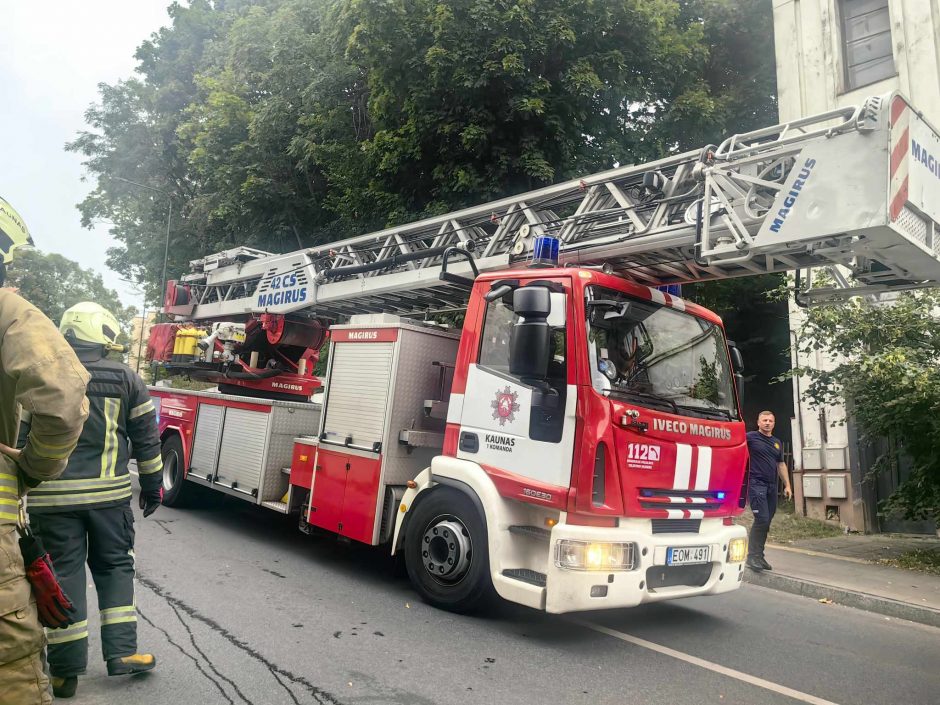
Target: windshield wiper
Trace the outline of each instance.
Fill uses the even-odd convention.
[[[681,409],[698,413],[708,418],[715,418],[716,415],[723,420],[731,421],[732,419],[731,412],[725,409],[719,408],[708,408],[691,405],[676,405]]]
[[[616,388],[612,388],[610,393],[623,396],[646,400],[667,406],[678,416],[678,407],[675,402],[670,399],[653,394],[634,390],[627,390]]]

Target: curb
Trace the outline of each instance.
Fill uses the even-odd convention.
[[[760,573],[745,569],[743,580],[748,583],[772,589],[815,599],[829,599],[841,605],[940,628],[940,610],[879,596],[831,586],[795,577],[765,571]]]
[[[878,565],[871,561],[855,557],[842,555],[778,544],[774,544],[767,542],[766,547],[776,550],[805,555],[848,562],[865,565]]]

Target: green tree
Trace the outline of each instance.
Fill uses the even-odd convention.
[[[82,301],[95,301],[110,311],[117,317],[122,327],[123,342],[127,342],[132,319],[138,314],[136,308],[123,306],[116,292],[106,287],[100,274],[90,269],[84,269],[77,263],[59,254],[31,250],[18,254],[14,267],[8,269],[8,286],[17,288],[20,295],[38,308],[57,325],[66,309]]]
[[[120,244],[108,250],[107,265],[145,288],[150,302],[160,301],[168,207],[171,200],[176,217],[171,221],[168,273],[183,272],[189,260],[215,248],[216,243],[204,232],[190,226],[187,214],[200,189],[188,172],[187,155],[176,136],[181,114],[197,96],[195,77],[209,43],[216,36],[226,15],[207,0],[193,0],[187,8],[175,2],[168,8],[173,27],[161,29],[137,49],[138,76],[112,85],[99,84],[100,101],[89,107],[84,116],[90,129],[79,134],[66,148],[84,155],[86,169],[95,176],[96,186],[79,206],[85,228],[102,221],[110,223],[110,231]]]
[[[100,88],[100,101],[86,113],[90,128],[67,146],[83,155],[96,187],[80,206],[85,225],[107,219],[119,244],[109,254],[108,265],[144,284],[151,300],[158,300],[167,199],[173,201],[169,273],[183,272],[189,259],[243,243],[275,252],[330,241],[623,163],[635,162],[718,140],[726,134],[770,122],[775,111],[770,0],[229,0],[170,6],[171,23],[138,48],[138,77]],[[131,186],[125,178],[158,191]]]
[[[809,310],[801,332],[801,353],[823,350],[837,363],[832,370],[818,370],[807,367],[795,370],[794,374],[805,375],[811,380],[804,396],[816,405],[839,404],[846,399],[866,440],[889,439],[889,448],[901,448],[911,462],[911,473],[882,507],[887,512],[901,512],[907,519],[940,518],[940,315],[940,293],[933,291],[901,294],[890,303],[874,303],[862,298]],[[896,452],[889,450],[876,459],[872,472],[896,471],[899,459]]]

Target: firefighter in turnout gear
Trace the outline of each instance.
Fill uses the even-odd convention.
[[[18,542],[18,504],[24,491],[61,475],[78,440],[88,411],[85,389],[88,376],[72,350],[45,315],[12,291],[0,289],[0,454],[0,631],[0,705],[44,705],[51,702],[48,679],[44,673],[42,655],[45,639],[39,620],[35,596],[28,581]],[[5,200],[0,200],[0,287],[15,249],[32,242],[22,221]],[[21,451],[14,450],[21,409],[32,414],[33,427]]]
[[[134,518],[130,503],[132,491],[128,465],[131,455],[136,460],[141,489],[140,504],[145,518],[159,507],[162,497],[162,463],[155,408],[142,379],[123,363],[107,359],[107,351],[122,348],[115,343],[120,327],[114,316],[96,303],[82,302],[64,313],[59,329],[91,376],[87,392],[91,412],[62,479],[44,484],[31,493],[28,507],[32,524],[50,553],[64,588],[75,604],[77,622],[63,629],[47,629],[48,655],[54,693],[59,697],[71,697],[77,688],[77,676],[86,671],[88,643],[85,564],[86,557],[97,589],[103,657],[110,675],[136,674],[153,668],[156,662],[152,655],[137,653],[136,608],[134,594]]]

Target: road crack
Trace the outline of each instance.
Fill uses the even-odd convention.
[[[306,691],[319,705],[343,705],[333,694],[316,686],[306,679],[278,666],[231,632],[180,599],[173,596],[157,583],[138,572],[137,579],[140,584],[146,587],[169,604],[183,622],[179,611],[202,623],[238,649],[264,666],[289,695],[296,705],[301,705],[296,696],[282,678]],[[239,695],[247,701],[239,690]]]
[[[164,635],[170,645],[176,648],[181,653],[188,658],[193,661],[198,671],[218,689],[223,698],[231,705],[235,705],[235,703],[227,693],[221,684],[207,672],[197,658],[187,652],[185,648],[174,640],[166,630],[159,626],[147,617],[143,610],[138,607],[137,611],[137,615],[153,628]]]

